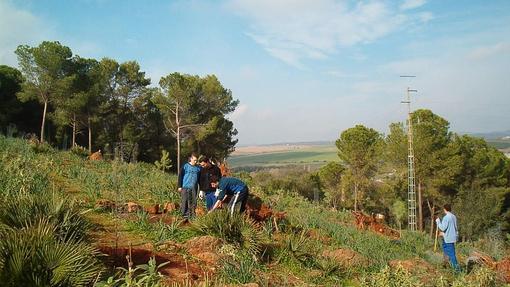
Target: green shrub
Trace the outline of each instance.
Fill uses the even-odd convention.
[[[49,185],[49,170],[48,166],[36,161],[34,153],[22,154],[12,154],[8,152],[0,154],[0,195],[8,196],[10,194],[15,194],[27,192],[36,193],[42,193],[48,189]]]
[[[370,275],[361,279],[361,286],[366,287],[413,287],[424,286],[419,280],[415,278],[399,265],[393,269],[387,266],[378,272]]]
[[[220,270],[220,276],[226,283],[237,284],[243,284],[255,282],[256,278],[254,272],[260,268],[259,264],[254,260],[250,254],[244,254],[235,258],[230,257],[225,260]]]
[[[99,252],[91,246],[85,243],[78,243],[72,240],[63,239],[56,235],[59,231],[55,224],[44,218],[37,221],[29,222],[20,228],[13,228],[4,224],[0,224],[0,267],[0,281],[3,286],[90,286],[99,276],[102,270],[102,266],[97,259]]]
[[[49,144],[45,142],[41,143],[37,141],[38,142],[32,142],[30,145],[32,149],[35,153],[47,153],[54,152],[54,149]]]
[[[478,268],[468,275],[463,275],[455,279],[451,286],[454,287],[494,287],[499,286],[496,275],[494,271],[488,268],[482,267],[484,268]]]
[[[236,213],[232,215],[229,214],[227,210],[219,210],[198,218],[192,225],[192,229],[196,231],[198,234],[207,235],[211,235],[222,239],[226,242],[234,244],[253,255],[257,255],[261,250],[261,245],[263,241],[263,237],[256,224],[252,219],[245,215]]]
[[[73,147],[70,150],[71,153],[78,156],[82,158],[87,158],[89,155],[89,150],[84,147],[77,145]]]
[[[7,196],[1,200],[2,206],[0,210],[0,223],[12,228],[22,229],[26,224],[33,224],[43,219],[48,220],[55,228],[55,235],[63,240],[72,240],[79,241],[84,239],[87,231],[90,227],[90,223],[83,217],[82,213],[74,200],[61,196],[56,193],[43,194],[19,193],[20,194]]]
[[[98,282],[93,286],[100,287],[125,287],[136,286],[159,287],[163,286],[163,276],[158,270],[162,267],[168,264],[170,262],[165,262],[159,265],[157,265],[155,258],[151,257],[148,263],[146,264],[139,265],[134,268],[127,269],[123,268],[118,268],[120,272],[113,276],[109,277],[106,281]]]
[[[283,240],[283,245],[280,250],[276,262],[282,262],[290,260],[294,260],[307,267],[311,267],[315,265],[315,256],[317,256],[318,250],[317,245],[309,239],[306,234],[306,231],[303,231],[298,234],[292,233],[286,234]]]
[[[181,222],[176,220],[170,224],[166,224],[161,220],[152,224],[149,220],[149,214],[145,212],[138,212],[137,215],[136,220],[126,222],[127,229],[136,233],[152,241],[156,247],[162,243],[169,240],[183,242],[197,235],[196,234],[195,231],[188,228],[184,228],[180,227]]]

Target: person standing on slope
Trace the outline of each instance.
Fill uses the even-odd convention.
[[[198,181],[200,177],[200,173],[201,169],[197,164],[197,157],[195,153],[192,153],[190,157],[188,162],[183,165],[180,171],[178,182],[178,190],[181,194],[181,213],[185,220],[189,220],[195,217],[195,211],[197,203]]]
[[[440,235],[442,236],[442,246],[444,254],[448,257],[451,265],[456,272],[460,271],[460,267],[457,261],[455,250],[455,244],[457,241],[458,235],[457,220],[455,215],[451,211],[451,204],[444,204],[444,211],[445,215],[442,220],[436,217],[436,222],[437,226],[441,231]]]
[[[199,198],[203,200],[205,196],[207,210],[211,210],[216,201],[215,193],[216,189],[211,186],[211,180],[212,176],[217,176],[215,177],[221,178],[221,172],[220,168],[216,165],[211,163],[210,159],[205,156],[201,156],[199,160],[199,165],[201,166],[201,170],[199,182],[200,189]]]

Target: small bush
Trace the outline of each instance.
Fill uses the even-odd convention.
[[[77,145],[73,147],[70,150],[71,153],[78,156],[82,158],[87,158],[89,155],[89,151],[84,147]]]
[[[29,222],[19,228],[8,227],[4,224],[0,224],[0,269],[0,281],[3,286],[89,286],[99,277],[102,267],[97,258],[99,252],[91,246],[85,243],[78,243],[55,235],[59,233],[57,226],[48,220],[42,219],[34,222]]]
[[[226,242],[234,244],[253,255],[258,255],[261,250],[261,246],[263,241],[262,233],[258,229],[254,221],[244,214],[238,214],[230,215],[227,210],[219,210],[198,218],[193,224],[191,228],[199,234],[206,235],[211,235],[222,239]]]
[[[362,278],[361,286],[366,287],[413,287],[424,286],[421,282],[410,274],[405,269],[400,266],[393,269],[388,266],[376,273],[371,274],[367,277]]]
[[[277,258],[277,262],[282,262],[290,260],[294,260],[305,266],[310,267],[314,266],[316,262],[314,258],[318,252],[314,244],[311,240],[306,237],[306,231],[303,231],[298,234],[291,233],[285,236],[284,241]]]
[[[106,281],[98,282],[93,286],[100,287],[107,287],[142,286],[159,287],[163,286],[163,276],[158,270],[162,267],[168,264],[170,262],[165,262],[159,265],[157,265],[155,258],[151,257],[148,263],[146,264],[139,265],[132,269],[118,268],[120,272],[115,276],[109,277]]]
[[[229,258],[224,262],[222,267],[220,271],[220,276],[226,283],[237,284],[243,284],[255,282],[256,278],[254,272],[260,268],[258,263],[248,254],[244,254],[235,258]]]
[[[84,239],[87,231],[90,227],[90,223],[85,219],[75,201],[61,196],[57,193],[43,194],[19,193],[20,194],[7,196],[1,200],[2,206],[0,210],[0,223],[11,228],[21,229],[27,224],[34,224],[42,219],[47,220],[55,226],[55,235],[63,240],[69,240],[80,241]]]
[[[53,151],[53,148],[48,143],[44,142],[43,143],[37,142],[32,142],[30,145],[32,149],[35,153],[48,153]]]
[[[492,270],[488,268],[482,267],[484,268],[478,268],[470,274],[462,276],[453,281],[452,287],[494,287],[499,286],[497,280],[496,273]]]

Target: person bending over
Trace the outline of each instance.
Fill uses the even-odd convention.
[[[239,179],[231,177],[223,177],[220,179],[216,176],[211,176],[211,186],[216,189],[216,202],[210,211],[211,212],[216,209],[222,206],[226,200],[227,196],[228,195],[232,196],[228,206],[229,213],[232,214],[236,211],[242,214],[245,210],[249,192],[248,186],[244,182]]]

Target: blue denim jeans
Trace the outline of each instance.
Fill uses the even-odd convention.
[[[442,242],[442,246],[444,254],[448,257],[451,265],[454,269],[454,270],[458,272],[460,271],[460,267],[457,261],[455,250],[455,243],[445,243],[443,238]]]
[[[211,210],[214,205],[216,201],[216,198],[214,194],[216,192],[212,191],[207,191],[209,192],[205,192],[205,197],[207,210]]]

